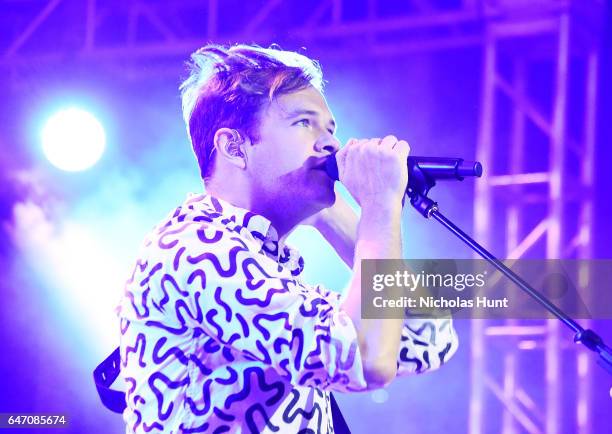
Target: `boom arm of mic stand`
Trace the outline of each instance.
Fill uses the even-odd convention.
[[[502,273],[575,332],[574,342],[582,344],[599,355],[598,364],[604,368],[612,376],[612,349],[606,345],[601,337],[591,329],[585,329],[515,273],[507,267],[498,259],[443,215],[440,211],[437,202],[426,196],[430,189],[435,185],[435,181],[429,178],[419,170],[414,170],[406,193],[409,197],[412,205],[418,212],[426,218],[434,218]]]

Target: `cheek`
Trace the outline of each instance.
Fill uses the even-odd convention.
[[[295,126],[289,126],[281,125],[271,120],[261,127],[259,138],[259,142],[254,145],[254,149],[252,149],[253,157],[258,170],[266,170],[266,178],[276,178],[296,172],[296,175],[303,174],[302,171],[305,162],[309,156],[313,154],[313,148],[315,140],[312,138],[312,134],[309,130]]]
[[[286,172],[286,168],[282,167],[282,162],[279,155],[276,155],[267,151],[264,151],[252,156],[250,167],[251,175],[254,179],[255,183],[263,186],[267,186],[266,189],[270,186],[279,183],[278,179]]]
[[[270,177],[287,175],[302,168],[307,157],[307,154],[297,147],[287,143],[286,146],[270,146],[265,149],[266,144],[259,144],[254,146],[260,146],[263,148],[252,153],[252,166],[255,170],[264,172]]]

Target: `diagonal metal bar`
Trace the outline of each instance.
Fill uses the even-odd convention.
[[[50,0],[40,12],[14,41],[9,47],[5,53],[3,58],[7,59],[14,55],[23,45],[56,8],[62,0]]]
[[[519,258],[523,256],[530,247],[531,247],[547,232],[549,223],[548,219],[544,219],[533,228],[532,230],[508,255],[509,258]]]
[[[254,34],[255,30],[264,22],[276,7],[282,3],[282,0],[269,0],[252,19],[249,23],[245,28],[244,33],[250,35]]]
[[[540,130],[549,136],[552,136],[552,125],[540,111],[530,102],[528,96],[518,94],[513,86],[498,74],[495,78],[495,82],[498,88],[508,97],[513,100],[518,109],[524,113]],[[584,148],[584,144],[578,143],[570,137],[566,137],[568,148],[578,155],[582,154]]]
[[[307,20],[303,26],[307,28],[316,26],[318,24],[328,11],[332,10],[334,6],[334,0],[325,0],[318,4],[318,5]]]
[[[526,96],[518,94],[511,84],[509,83],[498,74],[495,75],[495,83],[501,91],[514,101],[516,105],[532,122],[546,134],[550,136],[552,133],[552,125],[540,111],[530,102]]]
[[[515,393],[515,397],[518,402],[525,408],[529,411],[532,416],[541,424],[543,424],[542,410],[538,405],[529,395],[524,389],[519,387]],[[542,327],[543,331],[542,334],[546,335],[546,331],[544,327]]]
[[[158,13],[151,8],[148,4],[142,2],[141,7],[141,14],[145,16],[148,20],[164,37],[167,41],[171,42],[177,40],[176,36],[173,31],[169,28],[167,24],[163,22]]]
[[[514,399],[508,399],[505,397],[501,388],[490,376],[485,374],[485,384],[498,399],[498,400],[504,404],[510,414],[514,417],[517,422],[519,422],[526,431],[532,434],[541,434],[542,431],[535,423],[516,403]]]

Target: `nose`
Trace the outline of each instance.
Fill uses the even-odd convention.
[[[329,154],[332,154],[336,152],[340,149],[340,143],[336,137],[330,133],[326,133],[316,142],[315,147],[316,152],[325,152]]]

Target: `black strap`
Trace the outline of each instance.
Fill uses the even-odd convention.
[[[95,384],[101,400],[105,407],[114,412],[121,414],[126,407],[126,398],[123,392],[111,389],[110,387],[120,374],[120,350],[118,346],[106,359],[97,366],[93,373]],[[330,397],[333,423],[335,433],[340,434],[351,434],[348,426],[332,393],[330,393]]]
[[[334,430],[335,434],[350,434],[350,430],[334,397],[333,393],[330,393],[330,397]]]
[[[111,389],[110,387],[120,374],[120,350],[118,346],[107,358],[96,367],[93,373],[95,385],[101,400],[105,407],[114,412],[121,414],[126,407],[126,398],[123,392]]]

